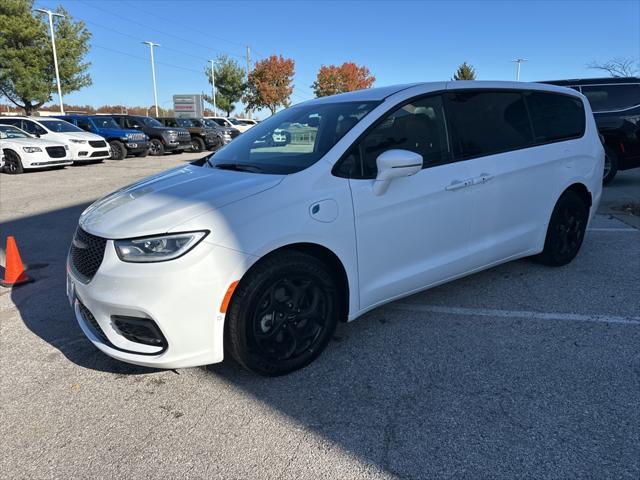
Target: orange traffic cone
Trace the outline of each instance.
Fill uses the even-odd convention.
[[[6,257],[5,276],[3,281],[0,281],[0,285],[4,287],[10,287],[34,281],[26,274],[15,239],[12,235],[7,237]]]

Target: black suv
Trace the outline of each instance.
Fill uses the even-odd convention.
[[[122,128],[139,130],[145,133],[149,138],[149,153],[152,155],[162,155],[166,152],[171,152],[180,153],[187,149],[191,148],[191,137],[188,130],[181,128],[174,128],[166,127],[152,117],[132,115],[114,114],[109,114]]]
[[[604,137],[605,147],[605,159],[604,184],[609,183],[615,176],[618,170],[623,170],[640,167],[640,78],[635,77],[615,78],[600,78],[565,80],[557,80],[540,82],[568,87],[581,92],[589,100],[600,134]]]
[[[191,152],[200,152],[205,149],[216,150],[223,146],[223,141],[222,136],[217,133],[214,129],[207,127],[196,119],[188,118],[166,117],[157,117],[157,120],[168,127],[184,128],[188,130],[191,136]]]

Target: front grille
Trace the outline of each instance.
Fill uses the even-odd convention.
[[[144,318],[113,315],[111,319],[117,331],[129,341],[166,349],[167,344],[166,340],[156,323],[152,319]]]
[[[46,150],[50,158],[61,158],[66,156],[66,150],[64,147],[60,146],[54,146],[52,147],[46,147]]]
[[[89,141],[89,145],[95,148],[103,148],[107,146],[106,142],[104,141]]]
[[[75,273],[88,283],[91,280],[100,266],[104,255],[106,244],[106,239],[92,235],[77,227],[70,250],[71,265]]]
[[[188,131],[182,132],[184,131],[179,131],[178,133],[178,137],[180,141],[190,141],[191,137],[190,133]]]
[[[108,345],[112,345],[106,335],[89,309],[85,305],[78,301],[78,306],[81,314],[86,323],[88,324],[95,335],[99,337],[102,341]]]
[[[92,152],[91,157],[95,157],[108,156],[109,154],[110,153],[106,150],[104,150],[100,151]]]
[[[144,141],[147,139],[146,134],[142,133],[129,133],[131,134],[127,134],[127,139],[130,141]]]

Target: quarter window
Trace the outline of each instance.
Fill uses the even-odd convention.
[[[454,150],[457,158],[466,159],[524,148],[532,144],[533,136],[522,93],[517,91],[462,91],[448,93],[448,113],[452,127]]]
[[[375,128],[371,131],[356,145],[345,159],[345,166],[352,171],[347,173],[349,177],[374,178],[377,173],[377,157],[382,153],[391,149],[400,149],[407,150],[420,154],[423,159],[423,168],[439,165],[450,161],[451,157],[442,98],[438,96],[431,96],[403,105],[382,119]]]
[[[585,128],[585,117],[584,108],[581,100],[571,96],[546,92],[532,91],[526,94],[526,99],[534,130],[536,143],[544,143],[579,137],[583,135]]]

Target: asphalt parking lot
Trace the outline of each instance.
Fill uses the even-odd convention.
[[[230,361],[207,367],[165,372],[122,364],[103,355],[86,340],[75,321],[65,295],[65,255],[80,212],[96,198],[137,179],[197,157],[185,154],[143,158],[15,176],[0,175],[1,236],[14,235],[35,282],[13,290],[0,289],[0,478],[242,478],[263,479],[342,478],[640,478],[640,222],[623,208],[630,203],[640,204],[640,170],[621,172],[604,194],[603,203],[576,261],[555,270],[523,259],[392,303],[340,328],[326,352],[314,364],[289,376],[267,379],[246,372]]]

